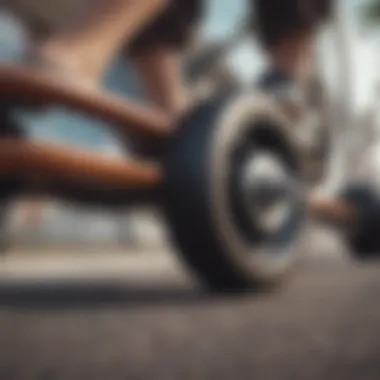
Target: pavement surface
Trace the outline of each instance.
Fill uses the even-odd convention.
[[[224,379],[228,380],[255,379],[323,380],[380,379],[380,263],[356,263],[349,259],[342,248],[335,244],[325,244],[325,248],[306,251],[303,262],[291,278],[276,291],[266,294],[253,294],[241,296],[213,296],[203,291],[168,252],[122,255],[111,252],[96,252],[84,255],[30,255],[26,252],[19,252],[0,259],[0,379],[76,380],[161,379],[165,380]]]

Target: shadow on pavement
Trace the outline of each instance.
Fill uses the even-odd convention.
[[[92,284],[77,284],[73,283],[61,284],[41,284],[26,283],[22,284],[0,285],[0,307],[5,307],[35,309],[78,309],[119,307],[126,307],[130,308],[166,304],[184,304],[198,302],[204,302],[212,296],[208,293],[194,287],[183,288],[158,285],[144,285]]]
[[[24,283],[20,284],[0,285],[0,309],[5,308],[35,310],[73,310],[104,309],[115,308],[119,309],[126,308],[163,307],[178,307],[200,305],[223,302],[230,297],[236,300],[236,295],[217,295],[194,285],[183,286],[175,285],[171,286],[158,284],[141,285],[137,284],[77,284],[73,283],[67,284],[42,284]],[[243,295],[237,298],[248,297]]]
[[[329,260],[313,260],[300,265],[289,277],[284,284],[264,292],[238,295],[234,294],[217,295],[206,290],[193,281],[167,278],[144,281],[123,280],[119,281],[98,280],[86,282],[82,280],[60,281],[23,281],[19,282],[0,279],[0,309],[5,308],[33,310],[71,310],[106,309],[113,308],[120,309],[127,308],[162,307],[179,307],[219,303],[224,303],[229,299],[236,301],[253,297],[257,299],[279,297],[290,288],[297,287],[298,279],[312,277],[321,278],[325,276],[333,278],[340,273],[349,273],[355,266],[351,261]]]

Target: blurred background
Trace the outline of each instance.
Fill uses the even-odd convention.
[[[83,212],[43,200],[33,203],[26,200],[15,206],[2,238],[14,249],[25,247],[38,249],[68,246],[76,247],[111,246],[116,248],[133,247],[155,248],[165,243],[165,231],[156,214],[151,210],[139,209],[118,215],[101,212]],[[339,52],[331,27],[321,36],[319,70],[330,95],[340,99],[340,104],[350,110],[359,123],[370,125],[374,134],[371,138],[372,146],[376,146],[378,136],[377,107],[379,91],[379,50],[380,34],[377,24],[378,8],[373,2],[361,0],[344,0],[342,6],[346,33]],[[215,54],[210,56],[210,51],[218,51],[219,46],[231,44],[227,54],[221,54],[213,68],[203,75],[201,82],[206,85],[211,81],[219,86],[248,85],[253,82],[267,63],[254,37],[238,33],[248,6],[244,0],[208,0],[207,13],[200,39],[189,53],[189,74],[193,68],[191,62],[206,62],[211,59],[215,61]],[[43,140],[63,143],[108,155],[123,155],[127,148],[119,143],[102,122],[57,109],[41,114],[19,114],[32,137]],[[59,1],[48,2],[42,7],[34,7],[33,2],[17,1],[29,11],[24,13],[24,19],[18,17],[17,10],[13,13],[4,9],[0,13],[0,58],[4,61],[20,61],[28,39],[27,26],[46,23],[52,28],[59,26],[68,15],[58,5]],[[105,84],[109,90],[132,99],[144,99],[144,93],[138,77],[124,56],[116,57]],[[380,146],[371,157],[366,165],[375,165],[380,158]],[[343,77],[346,82],[344,89],[340,88]]]

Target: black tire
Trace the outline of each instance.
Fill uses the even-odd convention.
[[[296,145],[291,136],[290,126],[273,101],[250,94],[244,94],[240,96],[224,96],[203,105],[188,116],[168,145],[164,165],[166,172],[164,184],[164,207],[173,240],[179,249],[180,256],[205,285],[216,291],[241,291],[252,290],[277,283],[294,265],[298,256],[300,239],[306,220],[306,209],[302,195],[297,195],[292,203],[290,216],[279,231],[270,248],[268,242],[263,242],[258,225],[248,226],[245,219],[239,215],[239,195],[231,185],[237,168],[232,168],[230,157],[234,142],[245,136],[247,131],[257,133],[256,139],[257,147],[274,151],[297,180],[302,177]],[[233,117],[240,117],[240,122]]]

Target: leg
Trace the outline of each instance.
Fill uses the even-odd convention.
[[[269,56],[270,62],[275,71],[280,72],[298,82],[302,82],[307,81],[313,75],[315,46],[317,36],[319,28],[324,21],[330,16],[331,0],[284,0],[280,2],[275,0],[256,0],[256,5],[258,17],[258,26],[262,43]]]
[[[182,0],[180,1],[173,1],[167,11],[157,20],[148,26],[132,43],[129,50],[129,54],[142,80],[151,101],[175,119],[185,113],[191,105],[191,98],[183,73],[183,58],[185,49],[193,34],[197,29],[197,22],[201,17],[203,0]],[[135,150],[140,154],[156,158],[160,156],[162,146],[155,141],[141,140],[135,136],[134,141]]]
[[[149,96],[154,103],[170,113],[177,114],[186,108],[187,100],[187,92],[182,73],[182,53],[201,15],[202,0],[100,0],[88,0],[87,5],[78,16],[57,33],[49,36],[49,33],[37,31],[31,39],[31,49],[27,52],[26,60],[49,69],[56,69],[57,74],[68,72],[68,79],[72,78],[77,82],[79,78],[87,78],[87,83],[97,85],[113,56],[128,40],[132,40],[129,53],[142,78]]]
[[[197,30],[197,24],[202,16],[202,0],[182,0],[180,1],[173,1],[160,18],[148,26],[131,44],[129,53],[140,75],[151,100],[162,109],[175,117],[184,112],[189,107],[190,97],[183,73],[183,64],[184,52],[188,44]]]
[[[52,36],[39,45],[34,51],[38,61],[62,68],[74,73],[81,77],[87,78],[90,82],[97,83],[101,80],[104,73],[113,57],[123,45],[151,19],[157,16],[167,6],[168,0],[96,0],[91,3],[91,8],[83,10],[77,18],[69,23],[58,33]]]
[[[188,108],[189,104],[189,96],[186,85],[182,73],[182,56],[180,52],[165,46],[159,47],[137,53],[132,58],[135,66],[140,75],[149,97],[153,103],[174,117],[178,116]]]
[[[260,79],[258,84],[261,89],[283,96],[281,105],[286,113],[302,125],[302,142],[303,155],[302,163],[308,183],[312,185],[319,184],[326,172],[331,140],[329,124],[326,116],[325,101],[320,83],[317,77],[315,54],[316,43],[319,30],[323,23],[329,19],[333,0],[256,0],[258,18],[257,22],[262,44],[268,55],[271,67]],[[309,113],[305,114],[305,106],[314,114],[314,119],[308,119]]]

